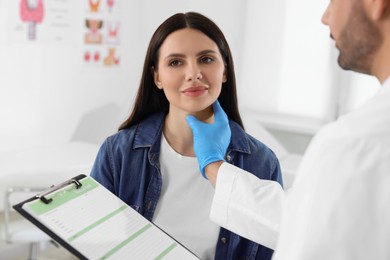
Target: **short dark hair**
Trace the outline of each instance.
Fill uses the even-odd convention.
[[[238,108],[234,67],[231,51],[223,33],[215,23],[205,16],[195,12],[189,12],[185,13],[178,13],[170,17],[161,24],[154,33],[150,41],[145,58],[142,75],[138,91],[131,114],[120,126],[119,130],[127,128],[140,122],[149,116],[154,113],[163,111],[167,112],[169,108],[169,103],[163,91],[157,88],[154,81],[154,69],[158,63],[159,49],[167,37],[172,33],[178,30],[188,28],[199,30],[206,35],[216,43],[224,61],[226,68],[226,73],[227,79],[222,88],[220,95],[218,99],[222,107],[230,119],[236,122],[243,128],[243,125]]]

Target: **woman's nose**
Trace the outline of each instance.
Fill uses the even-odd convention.
[[[202,79],[202,75],[201,71],[199,67],[195,65],[190,65],[187,72],[186,79],[189,81],[193,81]]]

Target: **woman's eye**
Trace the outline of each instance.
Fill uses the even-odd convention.
[[[177,66],[181,65],[181,62],[178,60],[173,60],[169,62],[169,66],[173,67],[177,67]]]
[[[214,59],[210,57],[202,57],[201,60],[202,63],[210,63],[214,61]]]

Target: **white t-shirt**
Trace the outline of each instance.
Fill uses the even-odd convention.
[[[162,134],[160,157],[161,172],[163,182],[161,194],[154,216],[153,222],[190,250],[195,254],[202,259],[214,259],[215,251],[219,233],[220,227],[208,219],[214,193],[214,189],[208,180],[201,177],[198,163],[196,157],[191,157],[183,156],[174,151],[167,142]]]

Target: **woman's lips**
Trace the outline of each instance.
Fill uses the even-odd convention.
[[[184,95],[192,97],[197,97],[203,95],[208,89],[205,87],[192,87],[185,89],[183,92]]]

